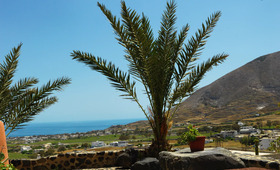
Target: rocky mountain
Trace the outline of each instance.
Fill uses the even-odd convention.
[[[280,101],[280,51],[274,53],[262,56],[227,74],[209,85],[198,90],[190,97],[185,100],[178,109],[178,113],[175,121],[185,120],[196,121],[210,121],[218,123],[247,118],[258,114],[262,114],[274,111],[278,109],[278,104]]]

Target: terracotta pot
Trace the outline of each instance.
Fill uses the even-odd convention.
[[[190,142],[189,147],[190,145],[191,152],[202,151],[204,150],[205,140],[205,136],[197,136],[195,141]]]
[[[6,140],[5,131],[4,125],[2,121],[0,121],[0,152],[1,152],[5,155],[5,159],[4,160],[0,160],[1,161],[3,161],[8,158],[8,153]],[[8,163],[8,159],[5,163],[7,165]]]

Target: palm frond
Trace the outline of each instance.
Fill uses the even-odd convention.
[[[0,63],[0,120],[4,120],[2,121],[4,122],[6,114],[6,109],[11,101],[13,96],[11,96],[10,89],[9,90],[11,83],[12,85],[12,79],[16,70],[18,62],[18,58],[20,55],[20,49],[22,45],[23,44],[19,44],[18,46],[13,48],[9,54],[5,56],[5,61],[2,63]]]
[[[198,30],[195,34],[195,36],[192,36],[185,47],[186,50],[188,55],[195,57],[198,57],[201,53],[202,49],[203,50],[208,38],[209,38],[211,33],[216,25],[221,15],[221,12],[219,11],[214,13],[205,21],[205,24],[202,24],[202,28]]]
[[[205,62],[204,62],[196,67],[197,68],[194,68],[192,72],[189,76],[189,78],[188,78],[191,83],[190,89],[192,89],[196,87],[198,83],[199,83],[206,73],[206,72],[210,71],[213,67],[214,66],[216,66],[224,61],[228,56],[228,54],[225,54],[221,53],[223,54],[218,54],[209,59]],[[184,91],[187,93],[188,93],[188,90],[185,89]]]
[[[36,96],[33,94],[32,94],[22,100],[21,100],[20,104],[17,105],[17,107],[13,107],[11,111],[10,109],[10,113],[7,121],[8,123],[6,127],[7,133],[7,137],[11,132],[21,128],[26,125],[25,123],[33,120],[36,115],[44,110],[53,104],[57,102],[57,98],[55,97],[45,97],[44,99],[38,100],[36,102]]]
[[[189,75],[184,81],[185,82],[181,83],[177,90],[173,92],[170,103],[174,103],[179,100],[191,95],[195,90],[196,87],[200,81],[201,81],[205,74],[213,68],[213,66],[216,66],[224,61],[228,56],[227,54],[220,54],[216,55],[199,65],[192,69],[192,71]]]
[[[143,14],[142,13],[141,24],[141,29],[143,33],[144,38],[143,39],[144,42],[141,44],[145,44],[143,48],[143,50],[146,54],[143,55],[146,57],[146,58],[152,54],[149,53],[152,53],[152,50],[154,46],[154,37],[152,29],[150,23],[149,19]]]
[[[116,69],[115,65],[110,62],[107,65],[107,61],[102,59],[98,57],[96,57],[88,53],[84,53],[79,51],[72,51],[71,56],[76,60],[82,62],[90,67],[90,68],[99,72],[106,76],[111,82],[112,86],[116,88],[118,90],[123,92],[125,93],[121,95],[124,96],[130,96],[132,100],[137,100],[137,96],[135,90],[135,82],[131,82],[129,74],[123,72],[117,68]]]
[[[105,5],[97,4],[110,22],[114,30],[118,40],[120,44],[126,48],[127,55],[125,57],[129,63],[129,70],[130,74],[136,77],[141,81],[146,80],[139,76],[145,74],[144,70],[145,70],[144,66],[145,58],[151,50],[147,50],[152,46],[150,45],[153,41],[152,36],[151,26],[150,28],[149,22],[147,18],[143,16],[142,20],[139,15],[133,10],[127,8],[124,1],[122,1],[122,9],[123,25],[119,19],[116,19],[116,16],[113,16],[110,11],[106,9]],[[143,49],[139,49],[143,47],[143,44],[146,44]]]
[[[147,118],[148,119],[149,119],[148,115],[139,102],[137,97],[135,85],[135,81],[131,82],[130,77],[131,76],[127,73],[122,72],[120,69],[115,67],[115,65],[110,62],[107,65],[107,61],[100,58],[101,57],[96,57],[88,53],[84,53],[79,51],[74,51],[70,54],[73,58],[73,59],[81,62],[87,65],[92,69],[104,75],[109,79],[112,86],[124,93],[120,96],[126,97],[126,99],[130,99],[136,102],[143,112]]]
[[[159,36],[157,42],[158,49],[160,53],[161,56],[168,56],[168,55],[170,52],[167,50],[171,48],[170,47],[174,45],[176,36],[176,31],[174,26],[177,18],[176,17],[175,12],[176,14],[176,5],[174,1],[169,2],[171,3],[167,2],[167,6],[162,17],[161,28],[160,26]]]
[[[140,17],[141,16],[136,13],[136,11],[126,7],[126,5],[124,1],[122,1],[122,10],[121,14],[123,23],[125,29],[125,33],[129,38],[130,41],[128,46],[126,46],[126,51],[129,55],[125,55],[126,58],[129,62],[129,70],[130,74],[143,81],[144,80],[146,75],[145,73],[146,53],[149,53],[149,51],[145,51],[142,47],[151,47],[151,44],[145,44],[145,41],[147,37],[144,35],[146,34],[142,29],[142,21]],[[148,24],[148,22],[143,22],[144,24]],[[144,25],[144,27],[150,27],[145,25]]]
[[[149,75],[148,79],[149,85],[149,90],[151,94],[153,102],[151,105],[154,112],[159,113],[164,111],[165,107],[166,99],[169,94],[172,87],[172,79],[176,61],[178,56],[178,49],[180,49],[180,43],[176,36],[177,32],[175,29],[176,17],[175,13],[176,11],[176,5],[174,1],[169,2],[171,3],[167,2],[167,7],[162,16],[162,20],[158,38],[155,42],[155,45],[153,49],[153,55],[148,58],[147,67],[147,71]],[[162,120],[161,115],[159,115],[159,120]]]
[[[177,75],[176,65],[180,60],[179,56],[180,56],[185,39],[186,39],[189,28],[188,24],[184,26],[180,32],[177,39],[175,41],[173,53],[172,55],[174,55],[173,59],[172,59],[170,64],[170,68],[167,72],[167,81],[170,84],[166,83],[165,87],[166,86],[164,101],[164,113],[166,112],[165,107],[166,109],[167,101],[169,100],[170,94],[172,90],[174,84],[174,80],[175,78],[175,83],[179,76]],[[169,110],[168,108],[167,106],[167,110]],[[175,88],[177,88],[176,86]]]
[[[35,96],[37,97],[36,100],[40,100],[46,97],[47,97],[53,93],[53,91],[60,91],[64,89],[62,88],[71,83],[71,79],[66,77],[61,77],[63,78],[59,78],[53,81],[49,81],[39,89],[35,92]]]
[[[202,24],[202,28],[198,30],[195,34],[195,36],[192,36],[188,42],[183,50],[183,53],[181,53],[181,58],[177,64],[178,69],[176,73],[176,75],[177,83],[181,83],[179,82],[187,75],[186,72],[194,67],[194,65],[189,65],[191,59],[192,61],[193,62],[198,59],[198,58],[201,54],[202,49],[203,50],[208,38],[209,38],[211,33],[216,25],[221,15],[220,11],[213,13],[205,22],[205,24]]]
[[[129,44],[128,37],[126,36],[129,36],[125,34],[125,32],[123,24],[122,25],[120,19],[117,19],[116,16],[112,15],[112,13],[104,6],[106,5],[101,4],[98,2],[97,4],[98,6],[107,18],[111,24],[112,28],[113,26],[114,32],[117,36],[116,38],[122,46],[127,47]]]
[[[9,54],[5,56],[5,60],[4,62],[0,64],[0,96],[8,89],[12,82],[12,79],[16,70],[18,62],[18,58],[20,55],[20,51],[22,44],[19,44],[18,46],[12,49],[12,50]]]
[[[175,53],[176,51],[175,55],[178,56],[180,53],[184,44],[184,42],[187,37],[187,35],[189,30],[189,26],[187,23],[182,29],[178,35],[178,38],[176,39],[175,46]]]
[[[20,79],[16,84],[11,87],[10,86],[11,97],[12,95],[14,99],[15,98],[19,95],[23,94],[23,92],[27,90],[29,88],[38,83],[40,81],[36,78],[23,78],[25,79]]]
[[[187,81],[183,79],[188,75],[189,75],[193,73],[192,69],[196,68],[195,62],[201,54],[202,49],[203,50],[208,38],[209,38],[211,33],[216,25],[221,15],[220,11],[213,13],[205,22],[205,24],[202,24],[202,28],[198,30],[195,34],[195,36],[192,36],[180,54],[180,58],[177,60],[176,65],[176,69],[174,75],[176,82],[175,88],[173,89],[172,96],[169,102],[168,110],[171,108],[180,97],[178,98],[178,94],[180,94],[181,93],[179,89],[182,84],[180,83],[185,82]],[[194,91],[193,87],[189,87],[189,91]],[[197,66],[197,69],[199,69],[199,66]],[[190,94],[186,94],[187,97]],[[185,88],[187,87],[186,85]]]

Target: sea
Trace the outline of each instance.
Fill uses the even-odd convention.
[[[67,133],[86,132],[94,130],[103,130],[113,125],[123,125],[141,120],[146,120],[143,118],[141,119],[128,119],[108,120],[99,120],[85,121],[53,122],[41,122],[43,123],[32,122],[26,123],[22,128],[15,131],[11,133],[8,137],[20,137],[24,136],[43,135],[50,135]]]

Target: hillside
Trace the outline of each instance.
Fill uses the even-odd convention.
[[[210,121],[216,123],[227,122],[246,118],[253,117],[257,114],[263,115],[262,114],[274,111],[278,109],[277,103],[280,103],[280,52],[276,52],[258,58],[231,72],[222,77],[209,85],[198,90],[190,97],[183,102],[179,108],[177,116],[175,120],[179,121],[182,120],[186,120],[198,122],[205,121]]]

